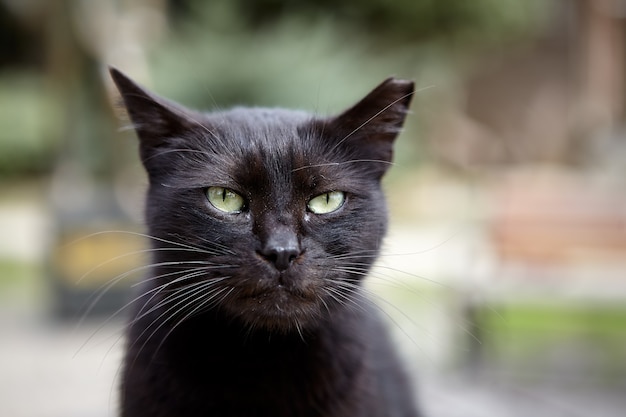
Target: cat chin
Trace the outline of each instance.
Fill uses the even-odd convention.
[[[238,317],[241,322],[243,322],[245,328],[252,332],[259,331],[285,335],[297,335],[302,338],[304,334],[309,333],[319,327],[320,317],[314,314],[309,314],[303,311],[299,314],[286,314],[282,313],[272,314],[272,312],[265,312],[249,317],[245,315]]]
[[[311,294],[295,294],[284,286],[278,285],[271,291],[267,291],[263,293],[229,302],[224,306],[228,314],[233,315],[240,321],[244,322],[250,330],[259,329],[282,333],[291,333],[298,334],[305,330],[318,326],[323,316],[324,307],[319,300]]]

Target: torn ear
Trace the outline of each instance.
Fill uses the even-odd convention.
[[[393,142],[402,129],[414,91],[414,83],[411,81],[393,78],[388,78],[355,105],[338,116],[330,120],[330,131],[335,132],[335,136],[338,146],[347,146],[363,158],[387,162],[391,162]]]
[[[109,69],[111,76],[119,91],[131,121],[141,142],[142,147],[156,148],[164,144],[167,140],[180,134],[197,124],[193,115],[190,111],[177,104],[149,92],[137,84],[120,71],[111,67]]]

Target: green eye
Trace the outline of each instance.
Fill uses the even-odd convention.
[[[324,193],[313,198],[308,202],[307,206],[309,210],[313,213],[318,214],[325,214],[333,212],[339,209],[343,204],[345,200],[345,193],[338,191],[332,191],[330,192]]]
[[[221,187],[210,187],[206,190],[206,194],[209,201],[216,209],[226,213],[240,213],[244,207],[245,203],[244,199],[240,195],[229,189]]]

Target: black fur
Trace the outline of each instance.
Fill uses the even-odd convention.
[[[314,417],[417,416],[408,384],[375,309],[361,291],[360,284],[377,256],[386,228],[386,209],[379,181],[391,162],[393,141],[402,127],[413,91],[413,82],[388,78],[354,107],[335,117],[321,118],[302,112],[274,109],[240,108],[206,115],[194,112],[148,93],[115,69],[110,70],[140,139],[140,153],[150,181],[145,213],[153,250],[151,274],[142,283],[140,297],[129,325],[127,350],[121,390],[123,417],[194,416],[245,417]],[[236,213],[219,212],[206,198],[207,187],[224,187],[242,196],[246,204]],[[334,190],[346,193],[342,207],[328,214],[316,214],[307,209],[308,202],[315,196]]]

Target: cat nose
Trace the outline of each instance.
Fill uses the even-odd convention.
[[[289,268],[293,261],[297,258],[300,253],[299,249],[295,248],[287,247],[277,247],[261,251],[262,256],[267,260],[273,264],[278,270],[282,272]]]
[[[279,233],[270,237],[263,247],[259,252],[261,256],[274,265],[276,269],[282,272],[289,268],[290,266],[302,252],[296,235],[291,233]]]

